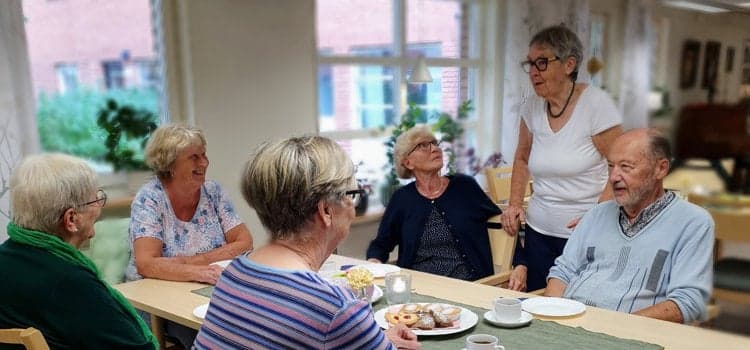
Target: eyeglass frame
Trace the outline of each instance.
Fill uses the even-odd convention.
[[[522,70],[526,73],[531,73],[531,66],[534,66],[539,72],[543,72],[547,70],[550,62],[559,61],[563,60],[559,56],[555,55],[554,57],[550,58],[544,57],[540,57],[534,60],[528,60],[520,62]],[[537,62],[541,62],[539,61],[544,62],[544,69],[541,68]],[[526,66],[529,66],[527,71]]]
[[[100,188],[100,189],[97,190],[97,196],[96,194],[97,199],[84,203],[80,204],[81,207],[91,205],[100,202],[102,202],[102,204],[98,206],[103,207],[106,205],[106,204],[108,196],[104,190]],[[101,193],[101,198],[100,198],[99,194]]]
[[[353,201],[355,206],[358,205],[361,199],[367,192],[365,189],[359,188],[361,189],[351,190],[346,191],[342,194],[345,196],[349,196],[352,200]]]
[[[103,207],[106,205],[107,199],[108,197],[106,193],[103,189],[99,188],[96,195],[97,199],[77,205],[77,207],[83,207],[98,203],[98,202],[102,202],[102,204],[98,206]],[[63,213],[59,216],[61,220],[64,216],[67,209],[63,211]],[[102,193],[102,197],[100,198],[98,193]]]
[[[419,148],[423,150],[431,150],[431,146],[433,146],[437,148],[439,148],[442,143],[442,140],[432,139],[434,140],[428,141],[424,141],[416,144],[407,155],[408,156],[412,154],[414,152]]]

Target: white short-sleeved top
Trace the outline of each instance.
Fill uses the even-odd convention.
[[[205,181],[201,188],[201,195],[194,214],[190,221],[183,221],[177,218],[166,193],[160,181],[154,178],[141,188],[134,199],[131,208],[131,219],[129,231],[131,254],[129,263],[126,272],[126,281],[142,279],[135,265],[133,250],[133,243],[137,238],[148,237],[159,239],[163,242],[162,257],[191,256],[213,250],[226,244],[225,233],[241,223],[230,200],[225,194],[217,182]]]
[[[596,87],[589,85],[582,92],[569,120],[557,133],[553,132],[547,118],[545,99],[535,97],[530,99],[522,109],[522,117],[532,136],[532,142],[528,167],[533,180],[533,194],[527,210],[527,224],[542,234],[568,239],[572,231],[565,226],[574,218],[579,217],[596,204],[608,178],[606,158],[600,154],[591,137],[621,123],[621,116],[614,103],[607,93]]]

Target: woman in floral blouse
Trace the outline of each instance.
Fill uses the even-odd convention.
[[[235,212],[234,207],[218,183],[206,179],[206,172],[209,162],[206,153],[206,142],[201,130],[181,125],[167,125],[159,128],[152,135],[146,149],[146,163],[156,172],[156,177],[141,187],[132,204],[129,233],[132,253],[126,275],[127,280],[136,280],[144,277],[178,281],[193,281],[215,284],[223,268],[210,263],[233,258],[253,248],[252,237],[248,229]]]

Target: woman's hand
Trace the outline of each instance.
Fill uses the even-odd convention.
[[[384,332],[386,336],[397,349],[401,349],[414,350],[421,348],[421,344],[417,341],[417,337],[408,327],[401,323],[392,326]]]
[[[571,221],[567,223],[566,227],[571,230],[575,228],[579,222],[581,218],[580,216],[571,220]]]
[[[197,282],[208,283],[212,285],[215,285],[219,277],[224,269],[220,266],[216,265],[207,265],[205,266],[196,266],[197,271],[197,275],[195,279]]]
[[[378,260],[380,259],[374,258],[370,258],[366,260],[369,262],[378,264],[382,264],[382,261]]]
[[[509,235],[513,236],[518,233],[521,222],[525,221],[525,212],[521,206],[513,205],[509,205],[503,212],[501,215],[501,221],[503,228]]]
[[[526,286],[527,276],[527,272],[528,270],[526,266],[522,265],[517,265],[512,271],[509,280],[509,284],[508,288],[515,291],[526,291],[527,285]]]

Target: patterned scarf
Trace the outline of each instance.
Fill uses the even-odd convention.
[[[67,262],[85,269],[93,273],[106,288],[110,294],[138,323],[145,337],[154,344],[155,349],[159,348],[158,342],[146,324],[120,292],[110,286],[106,281],[102,280],[98,269],[92,261],[73,246],[63,241],[57,236],[19,227],[12,222],[7,224],[7,231],[9,239],[17,243],[27,245],[45,250],[51,254],[56,256]]]

